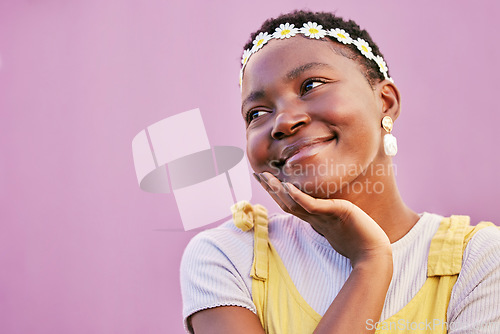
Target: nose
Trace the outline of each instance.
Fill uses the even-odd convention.
[[[311,120],[307,112],[295,106],[296,107],[290,107],[281,111],[278,111],[274,123],[271,133],[271,136],[275,139],[279,140],[294,134],[300,130],[304,126],[310,123]]]

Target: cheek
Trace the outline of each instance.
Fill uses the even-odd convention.
[[[268,149],[269,145],[269,141],[268,137],[263,130],[258,130],[252,129],[247,131],[247,156],[250,163],[252,167],[255,171],[263,171],[263,166],[266,166],[269,159],[269,151]]]
[[[380,141],[380,132],[375,119],[370,118],[372,117],[366,118],[357,117],[355,118],[347,117],[345,124],[349,124],[345,128],[341,128],[340,142],[342,141],[346,150],[353,153],[371,155],[371,152],[378,151],[378,145]]]
[[[380,131],[376,119],[368,117],[362,122],[358,122],[354,132],[349,134],[351,140],[349,142],[347,149],[352,151],[352,157],[356,162],[357,164],[365,166],[376,159],[376,158],[379,153],[381,140]]]
[[[378,145],[380,142],[380,128],[375,105],[368,99],[363,100],[358,97],[352,96],[347,93],[345,94],[337,94],[330,101],[331,111],[318,116],[324,121],[335,125],[338,131],[339,141],[342,156],[354,159],[361,159],[360,155],[372,155],[372,152],[378,151]]]

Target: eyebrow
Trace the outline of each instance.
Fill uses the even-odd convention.
[[[321,67],[332,67],[329,65],[324,63],[314,62],[301,65],[289,71],[284,77],[284,81],[292,81],[298,77],[304,72],[311,69]],[[264,90],[258,90],[250,93],[246,99],[242,103],[242,112],[243,112],[245,105],[256,100],[264,98],[266,94]]]
[[[297,67],[288,72],[285,76],[285,80],[290,81],[295,79],[301,75],[304,72],[311,69],[321,67],[331,67],[330,65],[323,63],[316,62],[312,62]]]
[[[249,95],[242,103],[242,114],[245,106],[245,105],[251,102],[261,99],[265,97],[265,93],[264,90],[257,90],[259,91],[254,91],[251,93]]]

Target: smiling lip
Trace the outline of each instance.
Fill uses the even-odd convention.
[[[301,139],[290,145],[284,148],[281,154],[280,165],[286,164],[289,166],[294,163],[300,160],[316,155],[325,145],[329,143],[337,137],[334,136],[324,136],[326,137],[307,138]]]

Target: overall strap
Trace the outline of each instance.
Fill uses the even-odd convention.
[[[469,225],[470,218],[466,216],[452,216],[448,218],[443,218],[440,225],[431,242],[428,259],[427,278],[424,284],[408,304],[394,315],[383,321],[377,329],[376,334],[405,334],[411,331],[406,326],[398,327],[391,324],[430,324],[431,328],[426,327],[413,329],[410,333],[430,333],[443,334],[447,333],[447,311],[452,291],[462,266],[463,254],[468,242],[476,232],[485,227],[494,224],[484,222],[474,226]]]
[[[254,257],[250,274],[252,278],[252,298],[256,308],[257,315],[266,333],[269,333],[269,324],[266,322],[268,309],[268,289],[269,267],[269,249],[270,245],[268,239],[268,224],[267,211],[262,205],[256,205],[252,206],[248,201],[241,201],[231,207],[234,222],[237,227],[244,231],[248,231],[254,227]]]
[[[457,275],[461,270],[464,251],[468,243],[474,234],[481,229],[488,226],[494,225],[489,222],[482,222],[475,226],[469,226],[470,218],[467,216],[454,215],[443,219],[436,233],[431,242],[428,260],[428,265],[427,272],[428,277],[439,276]]]
[[[257,205],[253,206],[246,202],[239,202],[233,209],[233,218],[236,226],[247,231],[254,227],[254,258],[250,274],[252,278],[252,299],[256,309],[256,313],[266,334],[303,334],[312,333],[322,318],[304,299],[300,294],[289,275],[285,266],[269,239],[267,212],[262,206]]]
[[[459,273],[462,265],[463,250],[463,246],[466,233],[466,229],[469,225],[469,216],[452,216],[447,218],[443,218],[439,227],[431,242],[429,252],[427,273],[428,277],[436,276],[455,275]]]
[[[269,256],[268,251],[268,221],[266,208],[261,205],[252,205],[246,201],[240,201],[231,207],[234,222],[237,227],[244,231],[249,231],[253,226],[254,230],[254,258],[251,271],[251,276],[256,279],[265,281],[268,277]]]

